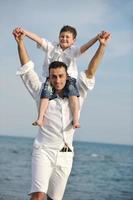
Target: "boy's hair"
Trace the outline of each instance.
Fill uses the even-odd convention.
[[[66,25],[62,27],[60,31],[60,32],[59,36],[62,32],[71,32],[73,35],[74,40],[75,39],[77,35],[77,32],[75,28],[71,26],[67,25]]]
[[[49,66],[49,71],[50,73],[50,69],[54,69],[63,67],[65,70],[67,74],[67,68],[68,68],[66,64],[63,62],[57,61],[53,61],[55,62],[51,62]]]

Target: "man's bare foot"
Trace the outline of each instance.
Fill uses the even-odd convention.
[[[41,120],[39,119],[32,123],[33,126],[37,126],[41,127],[44,126],[45,122],[44,117],[43,120]]]

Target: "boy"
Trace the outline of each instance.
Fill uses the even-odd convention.
[[[78,100],[79,94],[76,84],[76,80],[78,73],[77,67],[76,64],[76,58],[78,57],[94,44],[98,39],[99,34],[96,36],[88,42],[79,48],[77,48],[74,44],[76,40],[77,32],[75,28],[67,25],[61,28],[59,35],[59,42],[57,43],[52,43],[43,38],[42,38],[35,34],[21,28],[17,28],[16,31],[17,32],[23,33],[29,38],[36,42],[39,48],[41,47],[44,51],[45,51],[46,55],[43,67],[43,76],[48,77],[49,71],[48,68],[49,68],[49,64],[54,61],[60,61],[65,63],[68,67],[68,73],[69,77],[67,82],[67,86],[65,89],[64,94],[64,98],[66,95],[69,99],[69,101],[73,117],[73,128],[79,128],[80,126],[78,118],[79,114],[79,104]],[[47,78],[46,82],[44,84],[41,95],[39,108],[38,113],[38,118],[35,122],[31,123],[36,126],[37,125],[41,127],[45,124],[45,117],[44,117],[46,110],[47,109],[49,100],[53,99],[54,97],[54,91],[52,87],[49,82],[49,78]],[[58,85],[58,80],[57,83]]]

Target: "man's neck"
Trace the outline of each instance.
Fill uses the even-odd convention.
[[[63,96],[64,92],[64,90],[60,90],[62,91],[57,91],[55,92],[56,94],[57,95],[61,98],[65,97]]]

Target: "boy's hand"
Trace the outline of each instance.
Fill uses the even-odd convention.
[[[99,40],[100,44],[106,45],[107,41],[111,38],[111,33],[110,32],[102,31],[100,35],[99,33]]]
[[[22,29],[18,27],[14,29],[13,32],[12,32],[15,38],[15,39],[17,42],[18,43],[23,40],[23,39],[25,35]]]
[[[22,34],[23,32],[22,28],[18,27],[13,30],[14,35],[18,36]]]

